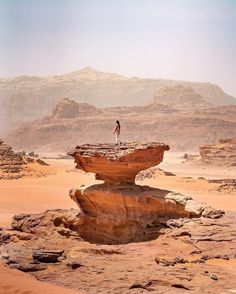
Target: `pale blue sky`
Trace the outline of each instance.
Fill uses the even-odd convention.
[[[236,96],[236,0],[0,0],[0,77],[23,75],[46,75],[61,74],[76,70],[86,66],[90,66],[100,70],[120,73],[129,76],[134,76],[177,79],[217,83],[228,93]]]

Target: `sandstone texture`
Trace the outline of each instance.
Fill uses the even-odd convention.
[[[232,138],[234,139],[221,139],[218,144],[205,145],[200,147],[200,152],[201,162],[205,164],[228,166],[235,167],[236,165],[236,138]]]
[[[139,171],[147,169],[162,162],[163,158],[164,152],[170,150],[168,145],[153,142],[145,144],[135,143],[124,143],[119,146],[114,146],[114,144],[96,144],[92,145],[86,144],[77,146],[76,149],[68,153],[75,159],[76,167],[85,171],[95,173],[97,179],[103,180],[107,183],[134,183],[135,177]]]
[[[40,165],[49,165],[40,159],[35,159],[27,156],[22,153],[17,153],[13,151],[11,147],[4,143],[4,141],[0,139],[0,179],[15,179],[28,175],[32,174],[39,176],[41,176],[45,174],[42,172],[34,172],[30,166],[33,164]]]
[[[236,167],[236,138],[233,138],[229,139],[220,139],[218,143],[205,145],[199,147],[199,154],[194,155],[186,153],[183,158],[184,159],[188,162],[193,163],[197,165],[202,164],[210,166],[233,167],[231,168]]]
[[[236,219],[235,214],[228,214],[216,219],[207,218],[202,216],[198,218],[180,218],[167,220],[161,229],[159,237],[155,240],[147,242],[112,245],[101,245],[84,242],[79,233],[72,224],[76,219],[80,211],[72,210],[52,210],[38,214],[33,214],[14,216],[12,229],[4,229],[0,230],[1,239],[0,258],[5,264],[11,268],[30,273],[39,280],[45,281],[77,290],[90,294],[101,293],[126,293],[144,293],[148,292],[172,294],[188,292],[196,294],[201,293],[233,293],[236,288],[236,282],[234,269],[236,258]]]
[[[198,217],[202,215],[211,218],[217,218],[222,216],[223,212],[212,209],[207,206],[179,193],[153,188],[146,186],[140,186],[135,184],[135,177],[141,170],[146,169],[161,163],[165,151],[170,149],[168,145],[153,142],[144,144],[136,143],[126,143],[116,146],[107,144],[85,145],[78,146],[68,154],[74,157],[76,163],[76,167],[85,171],[95,173],[97,179],[105,181],[104,183],[90,186],[71,189],[70,196],[80,208],[81,213],[78,219],[78,231],[83,238],[91,242],[98,243],[112,244],[143,241],[157,238],[160,233],[160,229],[167,224],[165,223],[170,219],[185,217]]]

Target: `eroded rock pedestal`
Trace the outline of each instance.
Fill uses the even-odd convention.
[[[75,150],[70,153],[74,158],[78,168],[88,172],[96,173],[96,179],[103,180],[104,184],[98,184],[87,187],[75,188],[70,190],[70,196],[77,204],[81,210],[77,224],[77,228],[81,236],[86,240],[97,243],[115,244],[150,240],[157,238],[160,233],[160,229],[164,227],[169,219],[188,217],[197,217],[202,215],[214,218],[218,217],[223,213],[215,211],[207,206],[181,194],[146,186],[140,186],[135,184],[135,177],[138,172],[159,164],[163,159],[164,152],[169,150],[169,146],[164,144],[156,143],[139,144],[137,143],[125,143],[119,147],[111,144],[83,145],[77,146]]]

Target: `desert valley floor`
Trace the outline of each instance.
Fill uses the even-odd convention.
[[[0,187],[0,226],[10,226],[11,220],[13,215],[23,213],[31,213],[42,212],[46,210],[59,208],[64,209],[77,208],[75,203],[69,198],[68,193],[71,187],[75,186],[86,185],[95,183],[94,175],[75,170],[75,165],[72,159],[48,159],[50,175],[42,177],[28,178],[26,177],[14,180],[1,180]],[[90,276],[82,266],[79,275],[86,275],[79,288],[69,289],[68,284],[63,287],[46,282],[41,282],[29,275],[6,267],[0,263],[0,294],[49,294],[98,293],[122,293],[122,290],[103,292],[109,282],[109,275],[113,281],[119,279],[121,285],[126,282],[131,285],[136,282],[135,277],[135,267],[144,267],[150,265],[150,260],[141,260],[144,251],[148,249],[151,255],[155,256],[154,251],[155,241],[151,241],[124,245],[117,245],[118,254],[109,254],[114,261],[119,259],[119,251],[122,258],[122,252],[126,247],[131,251],[130,258],[116,264],[112,269],[112,266],[106,267],[107,260],[105,258],[105,264],[99,264],[99,255],[97,260],[93,260],[94,274]],[[217,185],[205,179],[230,179],[235,178],[235,167],[227,168],[219,168],[199,166],[184,163],[182,157],[184,153],[176,153],[170,152],[164,156],[164,160],[158,167],[177,176],[169,176],[164,173],[160,173],[155,177],[146,178],[137,182],[138,184],[172,190],[183,193],[208,204],[217,209],[221,209],[231,212],[235,212],[236,204],[236,191],[225,188],[217,191]],[[221,270],[228,274],[233,282],[236,278],[236,264],[235,259],[229,260],[220,259],[207,261],[209,267],[213,264],[219,278],[218,283],[222,283],[221,278]],[[153,289],[145,284],[143,287],[134,287],[124,293],[145,293]],[[172,289],[170,293],[177,293],[192,292],[187,290],[192,288],[180,289],[177,287]],[[224,293],[236,293],[236,285],[234,282],[231,287],[227,288]],[[149,268],[146,274],[146,279],[155,272],[155,264]],[[208,279],[199,275],[194,278],[199,279],[199,283],[209,286],[204,279]],[[108,250],[109,245],[97,245],[93,248]],[[124,272],[130,262],[131,263],[129,272]],[[87,244],[86,241],[83,249],[86,253]],[[216,281],[211,281],[213,289]],[[210,288],[209,291],[203,293],[214,293]],[[108,272],[104,274],[104,266]],[[123,280],[119,275],[123,272]],[[86,257],[91,258],[87,252]],[[157,293],[168,293],[164,291]],[[50,282],[54,282],[52,278]]]

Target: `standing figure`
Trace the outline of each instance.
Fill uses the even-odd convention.
[[[115,134],[116,145],[120,144],[120,133],[121,127],[119,122],[117,119],[116,123],[115,130],[114,128],[113,134]]]

